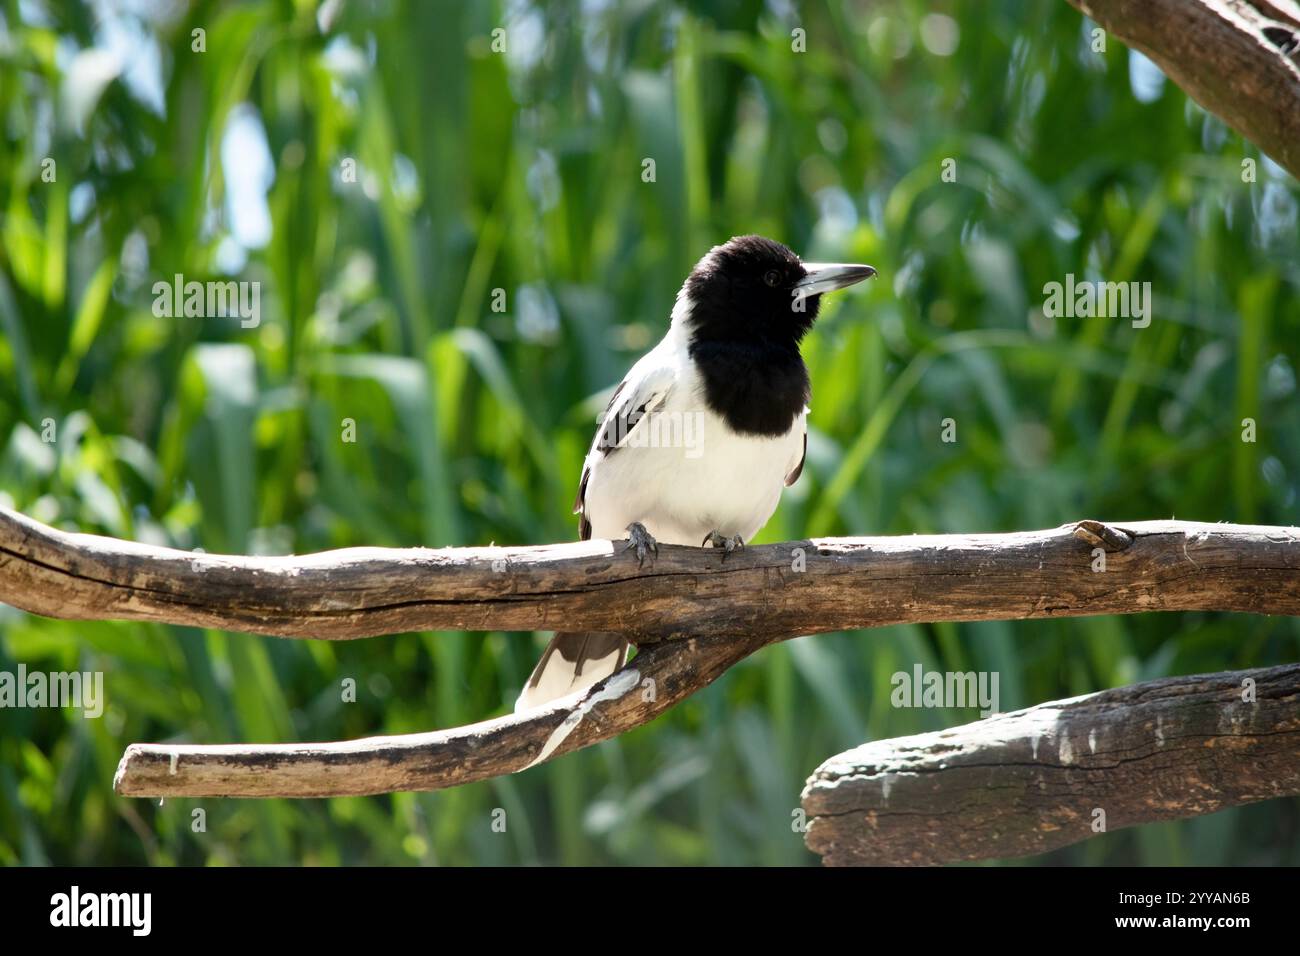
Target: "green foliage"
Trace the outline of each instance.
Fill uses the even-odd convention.
[[[1146,94],[1141,66],[1115,39],[1093,53],[1091,25],[1063,2],[577,2],[260,2],[180,5],[172,21],[105,12],[117,5],[0,0],[0,500],[53,525],[208,551],[298,553],[333,547],[552,542],[576,536],[568,506],[603,391],[662,333],[675,290],[698,255],[733,233],[771,234],[811,258],[872,262],[882,278],[830,302],[805,348],[815,384],[807,467],[761,538],[1035,529],[1083,517],[1295,523],[1300,447],[1295,371],[1300,354],[1300,242],[1296,184],[1170,84]],[[423,730],[484,719],[508,709],[543,640],[519,634],[406,634],[351,643],[304,642],[141,624],[50,621],[0,607],[0,669],[104,670],[108,711],[99,721],[61,710],[0,710],[0,863],[810,863],[791,821],[803,780],[824,757],[863,741],[968,722],[977,712],[893,709],[890,674],[912,668],[999,671],[1003,710],[1146,678],[1296,660],[1300,636],[1295,620],[1207,614],[902,627],[808,638],[766,650],[655,724],[528,773],[441,793],[326,801],[127,801],[111,794],[111,775],[127,742],[320,740]],[[1300,863],[1295,802],[1278,801],[1191,821],[1111,834],[1049,857],[1071,863]],[[1154,321],[1044,318],[1042,288],[1075,277],[1152,283]],[[153,283],[184,277],[260,281],[262,320],[155,317]],[[243,249],[235,226],[264,202],[270,233]],[[124,31],[139,45],[118,63],[86,51],[120,42]],[[260,183],[247,164],[264,137],[274,179]],[[148,102],[149,51],[158,56],[158,105]],[[340,702],[345,677],[357,679],[357,703]],[[208,831],[191,833],[191,810],[202,805]],[[956,420],[957,442],[939,441],[944,418]],[[492,809],[506,809],[507,833],[492,832]],[[1257,442],[1241,441],[1243,418],[1257,421]],[[1243,158],[1258,163],[1256,182],[1242,182]],[[505,26],[506,53],[492,51],[495,27]]]

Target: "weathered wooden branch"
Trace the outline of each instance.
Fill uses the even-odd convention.
[[[450,730],[327,743],[251,745],[188,745],[134,744],[127,748],[115,776],[114,789],[122,795],[146,797],[190,796],[317,797],[437,790],[523,770],[537,763],[610,738],[654,719],[679,701],[706,686],[764,642],[713,636],[655,645],[636,656],[624,669],[577,700],[519,715],[513,714]]]
[[[717,550],[663,546],[656,562],[641,569],[620,542],[595,541],[542,547],[442,549],[352,549],[298,557],[245,557],[186,552],[55,530],[11,511],[0,511],[0,601],[35,613],[70,619],[128,619],[340,640],[414,629],[525,630],[553,628],[625,631],[642,649],[627,669],[566,705],[445,731],[338,743],[241,746],[132,745],[124,757],[115,782],[119,792],[143,796],[206,795],[315,796],[437,789],[518,770],[646,723],[761,646],[802,634],[907,622],[1036,618],[1166,610],[1221,610],[1300,615],[1300,530],[1289,528],[1165,521],[1113,525],[1088,520],[1040,532],[829,539],[750,547],[724,560]]]
[[[1262,149],[1300,180],[1300,5],[1293,0],[1067,0],[1110,33],[1149,57],[1194,100]]]
[[[760,634],[773,638],[911,622],[1025,619],[1157,611],[1214,610],[1300,615],[1300,528],[1147,520],[1115,526],[1089,521],[1033,532],[823,539],[748,547],[723,561],[718,550],[664,545],[656,562],[641,568],[620,542],[596,541],[535,547],[430,549],[351,549],[288,557],[245,557],[186,552],[55,530],[14,512],[0,511],[0,601],[37,614],[68,619],[130,619],[297,637],[343,639],[419,630],[484,630],[587,629],[626,632],[640,644],[707,633]],[[1105,551],[1105,572],[1095,571],[1097,548]]]
[[[1155,680],[1000,715],[944,731],[868,743],[827,760],[809,779],[801,800],[808,819],[807,845],[831,865],[920,865],[1036,854],[1129,826],[1205,814],[1236,805],[1300,794],[1300,664],[1269,668]]]

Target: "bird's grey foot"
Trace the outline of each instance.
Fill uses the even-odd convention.
[[[715,529],[703,538],[701,546],[721,547],[725,550],[722,559],[725,563],[726,558],[735,551],[744,549],[745,545],[740,535],[736,535],[728,538]]]
[[[624,550],[634,550],[637,556],[639,568],[643,566],[647,558],[652,554],[656,559],[658,555],[658,544],[641,522],[633,522],[627,528],[628,542]],[[653,557],[650,562],[653,564]]]

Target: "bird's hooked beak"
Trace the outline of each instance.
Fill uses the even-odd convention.
[[[793,286],[800,297],[807,297],[845,288],[876,275],[876,269],[868,265],[837,263],[822,263],[804,262],[803,266],[807,274]]]

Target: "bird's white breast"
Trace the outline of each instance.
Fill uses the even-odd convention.
[[[786,479],[803,456],[806,410],[796,417],[788,433],[775,437],[744,436],[734,432],[706,405],[702,383],[679,338],[672,332],[647,359],[673,366],[672,386],[660,407],[628,434],[628,442],[606,454],[596,448],[588,457],[589,474],[584,511],[592,525],[593,538],[622,539],[630,522],[640,521],[659,542],[698,546],[711,530],[748,540],[765,524],[776,508]]]

